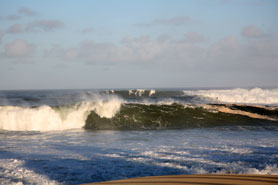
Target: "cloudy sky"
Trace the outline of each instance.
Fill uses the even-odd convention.
[[[278,86],[278,0],[272,0],[110,0],[49,0],[45,1],[39,0],[0,0],[0,89],[35,89],[122,88],[195,87],[227,87]]]

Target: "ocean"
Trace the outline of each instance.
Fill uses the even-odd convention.
[[[229,88],[225,89],[209,88],[196,88],[194,89],[130,89],[86,90],[60,90],[0,91],[0,184],[66,184],[78,184],[146,176],[185,174],[220,174],[224,173],[233,174],[278,174],[278,88]]]

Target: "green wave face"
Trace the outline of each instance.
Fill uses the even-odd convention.
[[[163,105],[153,104],[149,105],[141,104],[123,104],[120,110],[114,117],[110,118],[103,118],[98,115],[93,111],[88,115],[84,129],[103,130],[133,130],[156,129],[170,129],[197,128],[221,126],[246,125],[266,125],[273,124],[277,125],[277,122],[272,121],[253,118],[244,115],[232,114],[208,110],[201,107],[190,107],[179,104]]]

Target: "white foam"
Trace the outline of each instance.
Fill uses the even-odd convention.
[[[93,108],[90,110],[93,110],[101,117],[111,118],[119,111],[121,106],[122,100],[118,98],[113,98],[108,101],[98,101],[94,103],[93,104]]]
[[[130,95],[134,93],[133,90],[130,90],[128,91],[129,95]]]
[[[107,94],[111,94],[109,93],[113,94],[116,92],[113,90],[106,90],[105,93]]]
[[[128,94],[130,95],[134,94],[136,96],[142,96],[145,92],[147,90],[142,89],[130,90],[132,89],[128,90]],[[151,96],[157,92],[153,89],[152,89],[150,90],[149,91],[149,96]]]
[[[220,174],[232,174],[230,173],[237,174],[251,174],[268,175],[278,175],[278,169],[277,164],[271,165],[265,165],[265,168],[261,169],[254,168],[250,168],[242,166],[240,162],[235,162],[231,163],[227,163],[227,167],[224,168],[220,170],[215,172],[215,173]]]
[[[23,160],[13,159],[5,160],[7,159],[0,159],[0,166],[2,167],[0,170],[0,174],[3,174],[5,178],[1,179],[0,180],[2,185],[15,185],[32,184],[51,185],[57,185],[61,183],[59,183],[50,179],[46,176],[45,175],[39,174],[32,170],[25,167],[24,166],[24,162]],[[15,181],[15,183],[13,179],[17,179]]]
[[[213,99],[216,101],[224,102],[229,103],[239,103],[260,104],[278,104],[278,89],[265,89],[257,88],[249,89],[235,88],[237,89],[216,90],[206,90],[188,91],[184,91],[185,95],[194,95],[203,97]]]
[[[152,89],[151,89],[149,93],[149,96],[153,96],[151,95],[155,94],[156,91]]]
[[[135,93],[135,96],[142,96],[144,94],[145,90],[143,89],[137,89]]]
[[[39,131],[62,130],[73,129],[78,128],[82,128],[85,124],[86,119],[90,111],[94,111],[101,117],[111,118],[120,110],[121,104],[121,99],[114,97],[104,100],[99,100],[95,102],[82,102],[75,105],[67,107],[53,108],[49,106],[42,106],[35,108],[26,107],[10,106],[4,106],[0,107],[0,129],[18,131],[25,131],[34,130]]]
[[[263,169],[260,170],[255,168],[249,168],[247,171],[248,174],[263,174],[274,175],[278,175],[278,169],[277,164],[273,164],[275,165],[268,165]]]

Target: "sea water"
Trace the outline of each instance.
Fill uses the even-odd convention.
[[[78,184],[136,177],[160,175],[217,173],[254,174],[278,174],[278,151],[277,98],[277,89],[230,89],[238,96],[243,95],[245,99],[231,95],[227,102],[228,92],[223,90],[187,90],[138,90],[93,91],[89,90],[43,91],[1,91],[0,99],[0,184]],[[222,112],[218,106],[223,106],[237,112],[228,113]],[[263,103],[260,96],[267,93],[267,103]],[[175,116],[184,119],[178,125]],[[263,116],[259,118],[254,118],[254,113]],[[217,94],[217,98],[212,97],[212,93]],[[215,106],[207,109],[205,105]],[[231,102],[237,103],[231,107]],[[234,122],[228,121],[231,119],[237,120]],[[128,127],[128,123],[135,126]],[[250,113],[247,117],[244,112]],[[106,123],[105,127],[99,126]],[[226,98],[222,102],[221,97]]]

